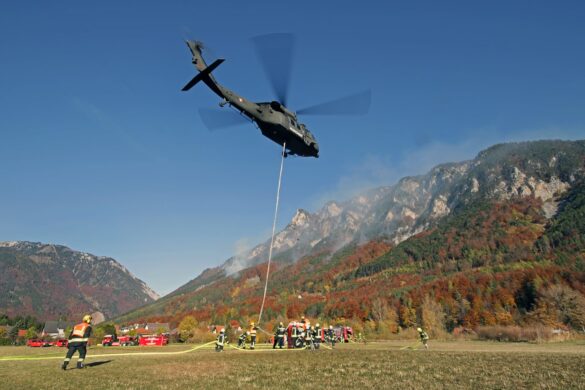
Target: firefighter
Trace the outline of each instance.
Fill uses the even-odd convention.
[[[91,322],[93,317],[89,314],[84,316],[81,323],[74,326],[68,338],[68,351],[61,367],[65,371],[74,353],[78,350],[79,354],[77,362],[77,368],[80,369],[85,367],[83,362],[84,362],[87,350],[87,344],[92,331]]]
[[[226,343],[225,330],[225,328],[221,328],[220,332],[217,338],[216,343],[215,351],[218,352],[222,352],[224,348],[224,344]]]
[[[292,325],[291,332],[292,348],[296,348],[296,344],[298,337],[298,333],[297,326],[296,322],[293,322]]]
[[[248,335],[249,337],[249,332],[244,332],[239,336],[238,341],[238,348],[242,348],[245,349],[246,347],[246,342]]]
[[[256,327],[254,322],[251,322],[250,329],[250,340],[251,338],[250,345],[250,349],[255,349],[256,338],[257,336],[257,330],[258,328]]]
[[[301,316],[301,320],[300,322],[303,326],[304,327],[307,321],[306,320],[304,315]]]
[[[306,324],[305,337],[305,348],[309,348],[313,349],[313,331],[309,322]]]
[[[296,348],[300,348],[304,346],[305,333],[305,329],[304,324],[300,323],[297,323],[297,341],[295,345]]]
[[[319,322],[318,324],[317,322],[315,326],[313,329],[313,336],[316,350],[317,349],[318,349],[320,345],[321,339],[321,330]]]
[[[281,321],[275,331],[274,338],[273,349],[275,349],[277,344],[278,344],[279,348],[282,349],[284,345],[284,340],[286,329],[283,324]]]
[[[331,343],[331,347],[334,348],[335,344],[336,336],[335,338],[335,333],[332,325],[329,325],[328,334]]]
[[[418,327],[417,330],[419,334],[420,340],[420,341],[424,346],[427,351],[428,349],[428,343],[429,337],[427,333],[420,327]]]

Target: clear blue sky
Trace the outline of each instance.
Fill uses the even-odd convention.
[[[271,228],[280,149],[250,125],[211,133],[202,126],[197,108],[217,106],[218,98],[201,84],[186,94],[179,89],[195,74],[184,38],[202,39],[227,61],[214,73],[220,82],[253,101],[272,100],[271,92],[248,38],[269,32],[291,32],[298,35],[289,106],[294,109],[371,87],[373,103],[368,117],[302,117],[321,145],[321,158],[286,160],[279,227],[285,227],[298,207],[316,211],[327,199],[343,200],[365,188],[391,184],[404,175],[423,173],[436,163],[472,158],[482,148],[501,141],[550,138],[577,139],[585,137],[585,3],[577,1],[403,2],[357,1],[194,1],[4,2],[0,14],[0,240],[27,240],[61,244],[98,255],[115,257],[160,293],[168,293],[199,274],[205,268],[219,264],[240,249],[267,239]]]

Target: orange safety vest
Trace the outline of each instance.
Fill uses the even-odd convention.
[[[86,323],[82,323],[75,325],[72,331],[71,335],[70,342],[84,342],[88,341],[88,338],[84,336],[87,329],[90,325]]]

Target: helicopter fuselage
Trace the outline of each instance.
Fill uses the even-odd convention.
[[[236,109],[257,125],[263,135],[281,146],[285,145],[286,153],[292,155],[296,155],[304,157],[318,157],[319,147],[314,137],[304,124],[299,123],[295,113],[290,111],[278,102],[264,102],[258,103],[250,101],[219,84],[211,74],[211,70],[215,69],[224,60],[218,60],[208,67],[201,54],[201,43],[192,41],[186,41],[193,55],[193,63],[200,73],[182,90],[188,90],[199,81],[203,81],[208,87],[222,99],[220,106],[228,105]]]

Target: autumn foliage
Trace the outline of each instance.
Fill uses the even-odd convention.
[[[272,270],[263,320],[267,325],[298,318],[303,314],[322,323],[350,323],[358,329],[381,335],[392,334],[411,327],[424,326],[435,338],[458,329],[478,329],[482,327],[541,326],[555,328],[585,330],[585,269],[583,260],[585,252],[585,227],[583,211],[585,207],[585,190],[577,185],[566,197],[557,217],[547,221],[542,211],[540,200],[530,197],[501,201],[480,201],[466,205],[436,226],[395,246],[380,239],[361,244],[353,243],[334,253],[324,251],[301,259],[292,264],[275,264]],[[243,270],[237,275],[222,278],[197,289],[176,294],[160,305],[157,315],[145,315],[143,319],[172,322],[178,324],[187,316],[201,323],[228,323],[234,320],[244,324],[258,316],[265,279],[266,263]]]

